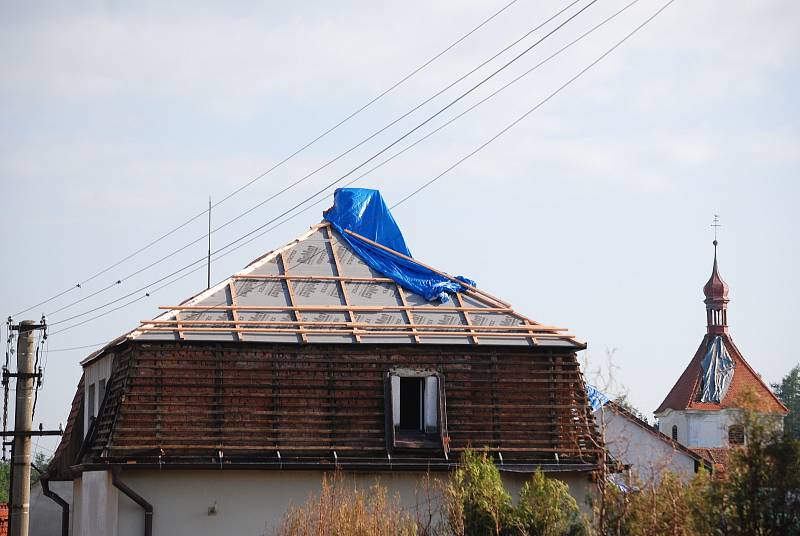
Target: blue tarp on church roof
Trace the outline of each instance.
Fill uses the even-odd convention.
[[[735,366],[734,362],[728,353],[722,337],[718,335],[709,341],[708,348],[702,362],[702,370],[700,402],[720,403],[725,396],[733,378]]]
[[[354,188],[342,188],[335,191],[333,207],[323,213],[324,219],[331,223],[341,236],[355,252],[367,265],[411,291],[422,296],[427,300],[445,302],[449,300],[448,293],[460,292],[464,290],[463,286],[433,271],[346,233],[345,229],[353,232],[407,257],[412,257],[399,228],[378,190]],[[477,286],[470,280],[459,276],[455,278],[471,286]]]

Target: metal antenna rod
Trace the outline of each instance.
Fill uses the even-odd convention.
[[[722,226],[719,222],[719,216],[718,214],[714,214],[714,219],[712,224],[711,225],[714,231],[714,238],[715,242],[717,241],[718,237],[718,228]]]
[[[208,246],[207,269],[207,289],[210,288],[211,274],[211,213],[212,205],[211,196],[209,196],[208,213]]]

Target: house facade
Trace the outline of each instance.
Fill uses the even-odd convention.
[[[610,457],[621,465],[623,470],[622,478],[626,486],[635,487],[658,483],[666,471],[680,476],[683,480],[690,480],[701,468],[712,469],[712,463],[697,452],[691,450],[664,434],[623,407],[612,401],[608,401],[595,411],[595,419]]]
[[[466,448],[488,449],[511,489],[519,488],[537,468],[567,483],[580,505],[585,503],[603,444],[596,431],[576,353],[586,346],[562,329],[536,323],[463,278],[454,278],[411,259],[393,220],[375,191],[345,199],[349,191],[337,191],[335,209],[382,219],[379,226],[396,232],[392,240],[370,232],[376,221],[344,222],[331,216],[285,246],[256,259],[242,271],[178,305],[162,306],[163,313],[86,358],[63,438],[46,477],[73,482],[70,524],[73,535],[270,534],[291,504],[300,504],[319,488],[322,476],[333,472],[368,487],[378,480],[410,508],[431,494],[427,477],[446,478]],[[366,205],[340,207],[355,200]]]
[[[776,429],[782,429],[784,417],[789,411],[754,370],[735,344],[730,334],[727,317],[729,287],[720,276],[717,258],[717,240],[714,244],[715,252],[711,276],[704,287],[707,323],[707,330],[693,358],[655,413],[661,431],[682,444],[711,459],[718,465],[724,465],[729,448],[744,444],[747,439],[742,423],[743,407],[754,409]]]

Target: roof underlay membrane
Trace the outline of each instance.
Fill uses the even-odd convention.
[[[470,344],[560,346],[584,347],[562,329],[540,325],[515,312],[508,304],[473,287],[452,295],[449,302],[428,301],[374,270],[361,260],[328,222],[321,222],[287,245],[256,260],[235,275],[177,306],[160,307],[166,311],[155,319],[143,321],[129,336],[141,340],[235,341],[298,343]]]

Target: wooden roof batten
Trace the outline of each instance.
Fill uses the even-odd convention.
[[[325,342],[362,342],[529,345],[556,345],[580,348],[584,346],[563,328],[539,324],[518,313],[506,302],[480,289],[346,229],[348,235],[414,263],[462,286],[463,291],[454,295],[451,302],[443,304],[429,302],[367,266],[328,222],[321,222],[285,246],[258,258],[241,271],[215,286],[178,305],[159,307],[164,313],[152,320],[143,320],[130,336],[147,340],[212,340],[269,342],[282,336],[279,342],[293,340],[302,343]],[[303,300],[298,295],[298,288],[303,288]]]

